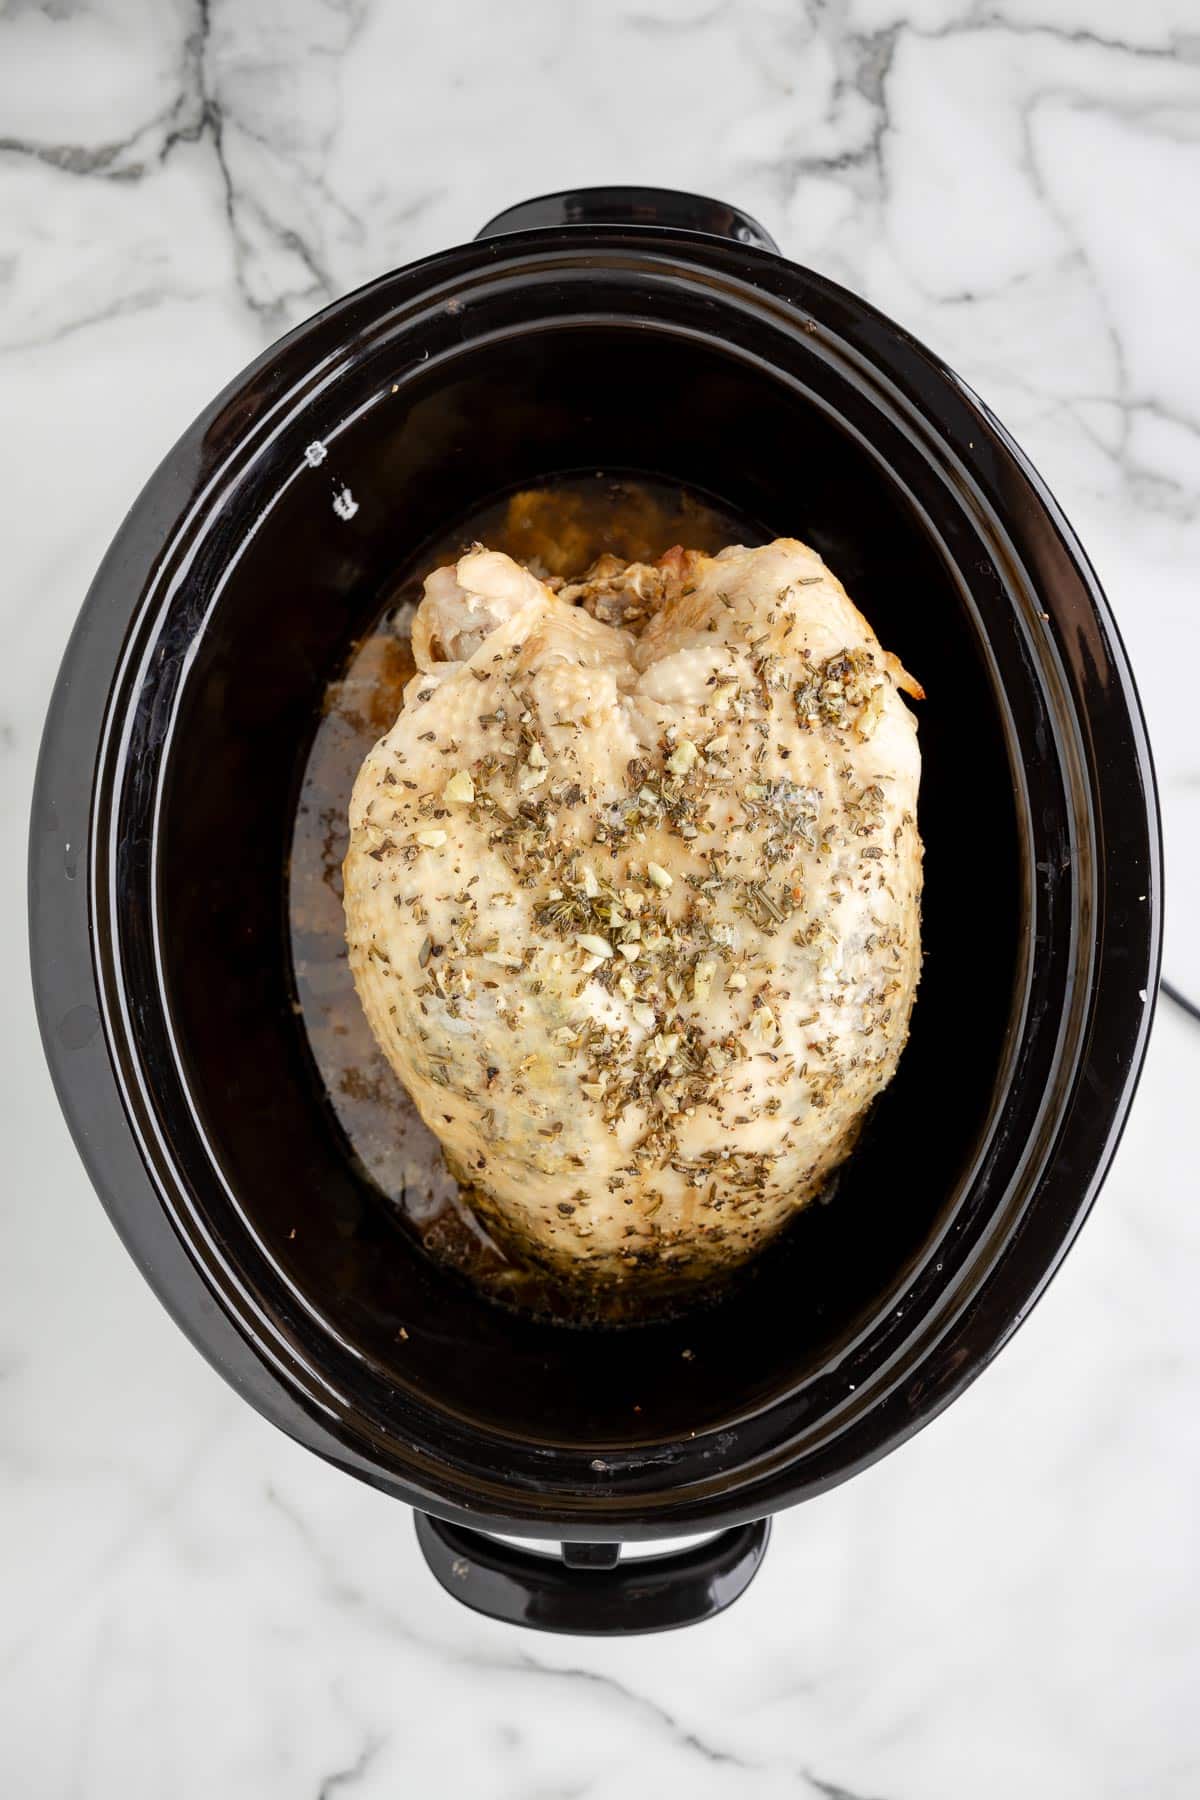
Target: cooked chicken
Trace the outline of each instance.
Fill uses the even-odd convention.
[[[921,848],[915,817],[920,762],[914,718],[899,693],[920,694],[814,551],[791,539],[711,557],[676,549],[654,568],[601,561],[587,580],[556,592],[505,556],[479,548],[429,577],[412,632],[418,669],[397,722],[366,759],[354,787],[344,893],[351,967],[372,1029],[490,1229],[536,1261],[586,1286],[663,1273],[700,1278],[748,1258],[818,1191],[851,1148],[868,1105],[896,1070],[918,978]]]

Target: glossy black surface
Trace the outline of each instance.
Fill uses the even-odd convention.
[[[828,1389],[830,1371],[928,1256],[958,1202],[960,1172],[987,1131],[1021,953],[1021,856],[1003,730],[982,654],[945,563],[884,472],[831,418],[761,368],[732,365],[724,348],[664,334],[557,324],[464,349],[401,409],[391,394],[367,407],[328,458],[361,505],[349,527],[333,517],[323,473],[300,473],[231,561],[218,531],[220,594],[209,603],[166,727],[141,703],[112,875],[124,905],[122,992],[142,992],[164,979],[170,1018],[143,1020],[140,1043],[154,1058],[154,1098],[170,1095],[176,1059],[203,1131],[172,1129],[172,1153],[192,1192],[205,1193],[212,1165],[286,1284],[281,1298],[354,1347],[340,1378],[370,1392],[384,1428],[412,1395],[533,1447],[573,1451],[587,1468],[597,1450],[675,1443],[692,1431],[718,1432],[807,1383]],[[516,486],[557,465],[581,466],[590,452],[606,470],[627,469],[633,452],[696,488],[706,481],[738,515],[812,540],[933,697],[923,708],[926,966],[921,1001],[900,1071],[830,1204],[800,1218],[786,1247],[724,1304],[668,1324],[615,1335],[581,1334],[488,1308],[414,1252],[362,1173],[323,1103],[297,1020],[279,919],[298,768],[317,718],[325,677],[375,612],[378,576],[408,549],[389,493],[421,521],[463,518],[500,468]],[[139,914],[133,846],[149,843],[154,883]],[[897,1164],[896,1144],[907,1137],[923,1145],[919,1163]],[[963,1029],[964,962],[972,965],[969,1028]],[[227,1232],[230,1213],[218,1198],[211,1229]],[[431,455],[431,441],[454,442],[453,454]]]
[[[1105,603],[1071,530],[1003,430],[936,359],[854,296],[776,256],[676,229],[570,225],[467,245],[385,278],[324,312],[262,357],[188,432],[137,502],[96,579],[65,661],[49,719],[34,804],[30,883],[34,971],[46,1050],[82,1155],[131,1252],[194,1341],[261,1411],[322,1455],[439,1516],[547,1538],[646,1538],[752,1519],[831,1485],[901,1441],[966,1385],[1026,1314],[1086,1215],[1119,1133],[1144,1052],[1159,956],[1160,850],[1151,765],[1131,678]],[[509,487],[572,468],[645,469],[703,489],[768,529],[809,537],[930,693],[921,711],[928,960],[907,1053],[832,1206],[812,1211],[742,1293],[681,1323],[614,1335],[513,1321],[430,1267],[391,1223],[320,1100],[292,1003],[284,924],[284,854],[315,706],[393,570],[421,538]],[[348,522],[330,504],[346,485],[359,505]],[[329,457],[314,471],[303,451],[320,439]]]
[[[489,220],[476,237],[483,239],[514,232],[536,229],[617,224],[700,232],[779,254],[777,243],[758,221],[740,209],[711,198],[677,190],[618,185],[609,187],[559,191],[518,203]]]
[[[734,1527],[701,1543],[673,1552],[621,1562],[618,1545],[563,1544],[561,1558],[532,1552],[417,1511],[415,1522],[420,1547],[437,1580],[456,1600],[491,1618],[544,1631],[582,1635],[632,1635],[668,1630],[700,1622],[726,1609],[746,1591],[761,1565],[769,1537],[769,1519]]]

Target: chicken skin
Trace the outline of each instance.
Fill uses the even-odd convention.
[[[798,540],[708,555],[676,549],[652,567],[602,558],[581,582],[543,581],[504,555],[479,548],[429,576],[412,631],[417,668],[396,723],[366,757],[353,790],[344,895],[351,970],[371,1028],[482,1220],[501,1242],[580,1289],[655,1279],[705,1280],[746,1261],[819,1191],[851,1149],[869,1104],[891,1078],[904,1045],[920,967],[921,844],[915,819],[920,768],[915,717],[900,694],[921,695],[817,554]]]

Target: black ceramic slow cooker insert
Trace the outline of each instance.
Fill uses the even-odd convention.
[[[763,230],[736,210],[688,195],[617,189],[548,197],[503,214],[475,241],[386,276],[327,309],[261,356],[186,432],[134,505],[96,576],[65,658],[46,728],[32,817],[31,894],[34,979],[47,1056],[82,1158],[129,1249],[174,1317],[242,1395],[295,1439],[417,1509],[424,1548],[445,1587],[478,1609],[554,1630],[645,1631],[705,1616],[736,1598],[760,1562],[770,1513],[835,1484],[904,1440],[980,1372],[1035,1302],[1087,1214],[1117,1141],[1145,1051],[1158,966],[1161,887],[1157,808],[1143,719],[1112,617],[1079,544],[1037,475],[989,412],[935,357],[857,297],[781,257]],[[325,688],[376,613],[383,583],[427,539],[506,491],[594,468],[665,478],[711,496],[758,531],[805,538],[830,561],[881,636],[921,678],[926,962],[908,1046],[830,1205],[811,1208],[745,1287],[689,1317],[623,1331],[574,1329],[495,1308],[425,1258],[374,1190],[323,1100],[294,1004],[283,884],[299,781]],[[620,1543],[705,1533],[705,1542],[652,1559],[617,1560]],[[493,1533],[562,1542],[561,1558],[513,1546]]]

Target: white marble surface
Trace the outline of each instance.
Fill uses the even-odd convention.
[[[454,1609],[423,1572],[404,1512],[298,1450],[249,1412],[186,1344],[133,1270],[89,1189],[56,1111],[36,1041],[23,952],[24,836],[36,743],[53,673],[90,575],[123,510],[183,422],[280,328],[380,270],[459,239],[510,200],[571,182],[641,180],[714,191],[760,215],[789,252],[862,291],[957,365],[1023,440],[1080,529],[1112,597],[1142,685],[1162,777],[1171,881],[1167,968],[1200,992],[1200,769],[1195,692],[1200,639],[1200,17],[1195,0],[674,0],[394,3],[390,0],[12,0],[0,9],[0,646],[0,1127],[5,1175],[0,1223],[0,1781],[13,1800],[375,1800],[413,1794],[524,1800],[675,1793],[747,1800],[1184,1800],[1200,1792],[1200,1341],[1197,1135],[1200,1029],[1164,1005],[1134,1117],[1099,1208],[1048,1297],[991,1373],[913,1444],[838,1492],[780,1519],[765,1574],[733,1614],[692,1634],[616,1645],[518,1635]]]

